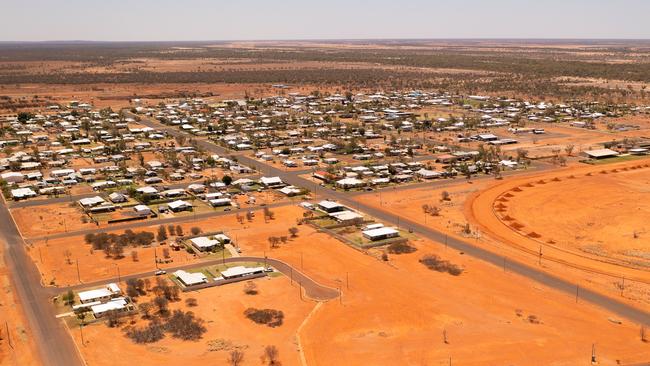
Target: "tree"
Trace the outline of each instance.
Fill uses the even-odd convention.
[[[190,307],[194,307],[198,306],[198,302],[197,299],[193,298],[187,298],[185,301],[186,306]]]
[[[191,229],[191,233],[192,235],[196,235],[200,234],[202,230],[200,229],[202,228],[196,227],[192,227]]]
[[[118,326],[119,324],[119,314],[117,310],[109,310],[106,315],[108,322],[108,326],[112,328]]]
[[[570,144],[566,146],[565,147],[565,151],[568,156],[571,156],[573,152],[574,148],[574,145]]]
[[[169,259],[170,257],[170,253],[169,249],[165,247],[165,248],[162,249],[162,252],[163,256],[165,259]]]
[[[149,302],[144,302],[146,303],[139,304],[138,307],[140,311],[142,314],[143,318],[147,319],[150,318],[151,314],[151,312],[153,309],[153,305]]]
[[[170,236],[175,236],[176,234],[176,228],[175,226],[170,224],[167,228]]]
[[[271,248],[276,248],[280,245],[279,244],[280,239],[277,237],[273,236],[269,237],[267,238],[269,239],[267,239],[269,243]]]
[[[138,256],[138,252],[134,250],[132,250],[130,254],[133,261],[134,262],[138,262],[139,260]]]
[[[246,285],[244,287],[244,293],[248,295],[256,295],[259,293],[257,285],[252,281],[247,281]]]
[[[168,238],[167,233],[167,232],[164,226],[160,225],[158,228],[157,238],[158,242],[163,242]]]
[[[127,281],[127,287],[126,292],[128,296],[133,298],[139,296],[139,293],[137,287],[137,280],[135,279],[130,279],[128,280]]]
[[[441,201],[449,201],[451,200],[450,195],[451,194],[447,191],[442,191],[441,194]]]
[[[227,361],[228,362],[230,366],[240,366],[243,361],[244,357],[244,353],[238,350],[232,350],[229,354]]]
[[[180,310],[174,310],[171,317],[167,321],[164,329],[171,333],[173,337],[185,340],[195,340],[200,339],[203,334],[207,331],[206,327],[202,324],[205,322],[201,319],[195,317],[193,312],[184,312]]]
[[[252,211],[247,211],[246,214],[246,219],[250,222],[254,221],[253,220],[254,215]]]
[[[288,229],[288,231],[290,234],[292,238],[298,237],[297,236],[299,229],[296,227],[292,227]]]
[[[232,177],[228,175],[224,175],[222,178],[222,183],[223,183],[227,186],[228,186],[232,183],[233,179]]]
[[[65,305],[71,305],[73,304],[75,299],[75,295],[73,291],[69,289],[67,293],[63,295],[62,300],[64,301]]]
[[[266,363],[270,366],[280,366],[281,364],[278,358],[279,358],[279,353],[276,346],[272,345],[270,345],[265,347],[264,352],[261,358],[263,363],[264,362]]]
[[[181,225],[177,225],[176,228],[176,235],[178,236],[182,236],[184,235],[183,230]]]
[[[158,312],[161,314],[166,314],[168,311],[168,307],[169,301],[166,297],[162,296],[156,296],[153,301],[155,306],[158,308]]]

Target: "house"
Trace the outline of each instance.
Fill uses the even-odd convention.
[[[147,216],[151,214],[151,210],[148,206],[144,205],[137,205],[133,207],[134,212],[139,216]]]
[[[328,215],[333,218],[337,221],[341,223],[355,223],[363,221],[363,216],[355,212],[347,210],[343,211],[331,213]]]
[[[423,179],[432,179],[440,177],[442,174],[439,172],[434,171],[425,169],[424,168],[419,170],[416,173],[417,176]]]
[[[0,177],[4,180],[9,183],[21,183],[23,182],[25,177],[22,173],[16,172],[8,172],[0,175]]]
[[[14,200],[27,199],[27,198],[36,197],[38,193],[34,192],[31,188],[19,188],[17,189],[12,189],[11,191],[11,195]]]
[[[209,203],[212,207],[216,207],[231,206],[232,204],[232,202],[230,198],[218,198],[214,199],[211,199],[208,201]]]
[[[345,178],[335,182],[336,186],[339,188],[348,189],[352,188],[356,188],[364,186],[366,183],[362,180],[355,178]]]
[[[125,312],[129,310],[127,301],[124,297],[119,297],[106,302],[101,304],[93,305],[90,307],[93,314],[96,318],[100,318],[108,313],[112,311],[121,312]]]
[[[210,251],[214,249],[215,247],[223,245],[222,244],[222,242],[216,239],[211,239],[207,237],[203,236],[199,237],[193,238],[189,240],[195,248],[196,248],[201,251]]]
[[[136,189],[136,192],[141,194],[144,195],[152,197],[157,197],[158,195],[158,191],[156,188],[149,186],[144,186],[146,187],[141,187]]]
[[[191,192],[196,194],[204,192],[206,187],[202,184],[190,184],[187,189]]]
[[[109,283],[106,287],[102,288],[79,292],[78,295],[81,303],[89,303],[99,301],[107,301],[121,294],[121,291],[118,285],[114,283]]]
[[[85,208],[89,208],[97,206],[102,204],[106,202],[102,197],[98,196],[94,196],[94,197],[83,198],[79,200],[79,204],[83,207]]]
[[[207,283],[207,278],[204,274],[200,272],[192,273],[187,272],[183,270],[178,270],[172,274],[184,285],[188,287],[197,285]]]
[[[116,203],[123,203],[128,201],[128,200],[127,196],[118,192],[112,192],[108,197],[111,202]]]
[[[192,210],[192,204],[188,202],[182,200],[179,200],[168,203],[168,205],[169,209],[173,212],[177,212],[186,211]]]
[[[265,267],[252,267],[236,266],[226,269],[228,270],[221,271],[222,278],[227,280],[247,277],[259,274],[265,274]]]
[[[327,213],[331,213],[338,212],[348,209],[346,207],[337,202],[325,200],[322,201],[318,203],[318,208]]]
[[[266,187],[269,188],[276,188],[284,186],[284,184],[280,177],[275,176],[277,177],[261,177],[260,179],[260,183]]]
[[[602,149],[588,150],[583,152],[586,156],[592,159],[602,159],[607,158],[614,157],[619,155],[619,153],[613,150],[604,148],[606,149]]]
[[[301,192],[302,191],[298,188],[294,186],[287,186],[277,190],[280,192],[290,197],[292,196],[299,195]]]
[[[393,228],[381,227],[379,228],[371,229],[362,231],[363,236],[368,239],[372,241],[384,240],[385,239],[399,237],[399,231]]]

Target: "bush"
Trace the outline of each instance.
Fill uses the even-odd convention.
[[[435,255],[427,255],[419,260],[419,262],[426,266],[428,269],[433,270],[440,272],[446,272],[452,275],[457,276],[462,273],[462,269],[458,266],[448,261],[443,260],[439,257]]]
[[[277,327],[282,325],[284,316],[283,312],[279,310],[269,309],[261,309],[249,308],[244,311],[244,315],[254,322],[258,324],[262,324],[266,325],[270,327]]]
[[[157,321],[151,321],[147,326],[138,328],[134,327],[129,327],[125,328],[126,335],[133,341],[140,344],[148,343],[152,343],[164,338],[164,330],[162,325]]]
[[[199,340],[207,330],[203,324],[203,320],[195,317],[193,312],[184,312],[180,310],[175,310],[165,324],[165,330],[171,333],[174,338],[179,338],[185,340]]]
[[[409,245],[408,243],[404,242],[396,242],[398,243],[393,243],[388,246],[388,252],[392,254],[406,254],[411,253],[416,251],[417,249]]]

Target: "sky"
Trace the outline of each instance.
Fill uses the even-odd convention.
[[[0,41],[41,41],[64,40],[111,41],[258,40],[345,39],[482,38],[533,38],[650,39],[650,23],[646,20],[650,11],[650,1],[646,0],[376,0],[274,0],[241,0],[235,1],[205,0],[0,0]]]

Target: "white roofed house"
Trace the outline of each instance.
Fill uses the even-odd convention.
[[[25,199],[38,196],[37,195],[36,191],[35,193],[31,188],[20,188],[16,189],[12,189],[11,191],[11,195],[14,200],[18,200]]]
[[[114,283],[109,283],[106,287],[102,288],[85,291],[78,292],[78,296],[81,303],[89,303],[99,301],[106,301],[118,296],[121,295],[121,291],[118,285]]]
[[[193,206],[192,204],[186,201],[182,200],[177,200],[167,204],[169,208],[172,212],[177,212],[188,211],[192,210]]]
[[[102,204],[106,202],[102,197],[98,196],[94,196],[94,197],[83,198],[79,200],[79,204],[84,208],[89,208],[97,206]]]
[[[183,270],[178,270],[172,274],[186,287],[207,283],[207,278],[204,274],[199,272],[195,273],[190,273]]]
[[[337,187],[345,189],[356,188],[362,187],[366,185],[366,182],[362,180],[355,178],[345,178],[340,180],[339,180],[335,183]]]
[[[221,246],[222,242],[216,239],[211,239],[207,237],[203,236],[199,237],[198,237],[190,239],[189,240],[195,248],[196,248],[201,251],[210,251],[217,247]]]
[[[277,177],[261,177],[260,179],[260,183],[266,187],[269,188],[276,188],[281,187],[285,185],[281,178],[276,176]]]
[[[145,205],[137,205],[133,207],[134,212],[139,216],[147,216],[151,214],[151,208]]]
[[[418,170],[416,173],[417,176],[423,179],[432,179],[440,177],[442,173],[431,170],[428,170],[423,168],[423,169]]]
[[[16,172],[8,172],[0,175],[0,177],[4,180],[9,183],[21,183],[23,182],[25,177],[22,173]]]
[[[399,237],[399,231],[393,228],[383,227],[372,229],[363,231],[362,233],[364,237],[372,241],[384,240],[385,239]]]

